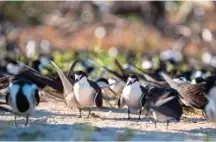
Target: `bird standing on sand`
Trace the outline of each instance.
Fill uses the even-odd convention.
[[[124,107],[122,106],[127,105],[128,109],[128,119],[130,119],[130,109],[140,110],[139,111],[139,116],[138,120],[140,120],[141,110],[143,106],[145,103],[145,95],[147,91],[144,87],[140,85],[138,77],[134,75],[132,75],[128,77],[126,85],[124,88],[120,98],[118,101],[118,106],[120,107]]]
[[[169,121],[172,119],[178,120],[179,122],[183,112],[182,109],[182,108],[179,102],[178,94],[175,90],[167,88],[161,88],[153,86],[149,86],[145,89],[148,89],[148,93],[146,95],[146,99],[145,103],[144,108],[147,112],[151,112],[155,121],[155,129],[156,127],[156,123],[159,122],[167,122],[167,129],[168,127]]]
[[[82,108],[86,107],[89,108],[89,112],[88,117],[89,117],[91,110],[89,107],[93,106],[95,103],[98,108],[102,107],[103,101],[101,89],[97,84],[96,82],[91,81],[87,79],[87,75],[82,71],[78,71],[74,73],[74,75],[75,81],[73,82],[70,81],[59,68],[54,62],[50,61],[51,63],[54,67],[59,75],[63,85],[64,89],[64,95],[67,106],[68,105],[72,107],[76,107],[78,108],[80,113],[79,116],[80,118],[81,116],[81,112]]]
[[[88,107],[92,106],[92,105],[96,104],[97,107],[102,107],[103,101],[101,89],[96,82],[91,81],[87,79],[87,74],[82,71],[78,71],[74,73],[75,77],[74,92],[74,93],[79,103],[82,107]],[[80,118],[81,116],[81,108],[79,108],[80,114]],[[91,110],[89,107],[89,113],[88,116],[89,117]]]
[[[38,91],[39,91],[38,86],[33,83],[29,81],[25,80],[15,80],[9,85],[8,92],[6,96],[6,102],[12,109],[12,110],[15,114],[15,126],[17,126],[16,119],[17,115],[24,116],[26,117],[26,121],[25,125],[27,126],[28,124],[28,119],[29,117],[32,113],[35,108],[39,103],[40,99]]]

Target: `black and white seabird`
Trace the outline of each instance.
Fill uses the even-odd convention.
[[[74,74],[75,78],[74,89],[74,93],[81,107],[90,107],[96,104],[97,107],[102,107],[103,102],[103,98],[102,94],[101,89],[97,83],[89,80],[87,78],[87,74],[85,72],[81,71],[76,71]],[[80,118],[81,116],[81,108],[79,108],[80,114]],[[89,112],[88,116],[90,115],[91,109],[89,108]]]
[[[61,80],[64,88],[64,95],[67,106],[68,105],[71,107],[76,107],[78,108],[80,113],[79,117],[81,117],[81,112],[82,108],[86,107],[92,107],[95,103],[98,108],[102,107],[103,101],[103,99],[101,89],[97,84],[96,82],[91,81],[87,79],[87,75],[82,71],[76,71],[74,74],[75,82],[71,82],[59,68],[54,62],[50,61],[51,63],[55,68],[60,77]],[[89,112],[88,116],[90,115],[91,109],[89,108]]]
[[[161,88],[153,86],[149,86],[145,89],[148,89],[148,93],[146,95],[146,101],[144,107],[144,111],[146,108],[147,112],[151,112],[155,121],[155,129],[156,127],[156,122],[167,122],[167,129],[170,119],[174,119],[178,121],[179,121],[181,117],[183,112],[182,109],[180,102],[179,104],[179,99],[178,94],[175,90],[167,88]]]
[[[198,109],[202,109],[203,110],[208,102],[207,94],[210,88],[213,86],[215,78],[212,77],[207,80],[206,79],[206,83],[193,84],[189,83],[181,83],[181,84],[174,81],[172,79],[170,76],[164,73],[161,73],[161,74],[170,86],[178,92],[180,96],[181,101],[187,106],[191,106]]]
[[[128,119],[130,119],[130,109],[140,110],[139,111],[139,118],[138,118],[140,121],[140,117],[142,109],[142,108],[145,102],[145,95],[147,91],[142,85],[141,87],[138,77],[136,75],[132,75],[128,77],[126,85],[124,88],[120,98],[118,101],[118,106],[120,107],[124,107],[122,106],[127,105],[128,109]]]
[[[6,95],[6,102],[12,109],[12,110],[15,114],[15,124],[17,127],[16,118],[17,115],[24,116],[26,117],[26,122],[25,124],[27,127],[28,123],[28,119],[29,117],[33,112],[35,108],[39,103],[40,99],[39,94],[39,90],[36,84],[26,80],[18,80],[14,81],[9,85],[7,94]]]

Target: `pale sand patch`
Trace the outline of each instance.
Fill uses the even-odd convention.
[[[77,118],[78,114],[78,109],[70,109],[66,107],[64,103],[56,102],[57,103],[46,102],[42,102],[34,113],[30,120],[29,126],[24,128],[14,128],[13,123],[14,115],[7,113],[0,113],[0,128],[1,126],[0,134],[0,140],[149,140],[209,140],[216,140],[216,124],[208,121],[202,118],[202,116],[183,116],[183,117],[180,123],[171,122],[167,131],[165,123],[158,123],[156,130],[154,127],[154,123],[152,122],[150,117],[146,118],[145,119],[143,115],[141,121],[137,122],[137,118],[138,116],[135,112],[131,114],[132,120],[127,120],[127,109],[103,109],[93,108],[94,117],[86,118],[88,113],[87,111],[83,111],[83,115],[82,118]],[[24,124],[24,119],[20,117],[18,123]]]

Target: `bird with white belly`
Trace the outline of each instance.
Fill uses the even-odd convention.
[[[60,77],[61,80],[64,88],[64,97],[67,105],[68,105],[71,107],[76,107],[78,108],[80,113],[79,116],[80,118],[81,116],[81,110],[86,107],[90,110],[89,111],[88,118],[91,112],[90,106],[91,108],[95,103],[98,108],[102,107],[103,101],[101,89],[97,84],[96,82],[91,81],[87,79],[87,75],[85,72],[81,71],[76,71],[74,74],[75,81],[73,82],[70,81],[59,68],[54,62],[50,61],[51,63],[55,68]]]
[[[87,74],[85,72],[81,71],[78,71],[74,73],[75,79],[74,89],[74,93],[81,107],[79,108],[80,114],[80,118],[81,116],[81,111],[83,107],[87,107],[89,108],[89,112],[88,117],[89,117],[91,111],[90,107],[96,104],[96,106],[100,108],[101,107],[103,102],[101,89],[96,82],[91,81],[87,79]]]
[[[16,119],[17,115],[24,116],[26,117],[26,121],[25,125],[28,125],[28,119],[30,115],[31,115],[35,108],[39,103],[40,99],[38,92],[39,90],[37,86],[33,83],[27,80],[14,80],[9,86],[8,91],[6,97],[6,102],[12,109],[12,110],[15,114],[15,126],[17,126]]]
[[[123,107],[125,104],[128,108],[128,119],[130,119],[130,109],[139,110],[139,118],[138,118],[140,121],[141,110],[144,105],[145,101],[145,94],[147,90],[142,86],[140,85],[138,77],[134,75],[132,75],[128,77],[126,85],[124,88],[120,98],[118,102],[118,106],[121,107]]]

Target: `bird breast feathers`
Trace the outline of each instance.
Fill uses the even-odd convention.
[[[142,92],[139,85],[131,84],[133,85],[127,86],[123,89],[123,95],[124,97],[129,99],[129,98],[133,97],[134,99],[137,98],[138,99],[139,97],[139,100],[142,94]]]

